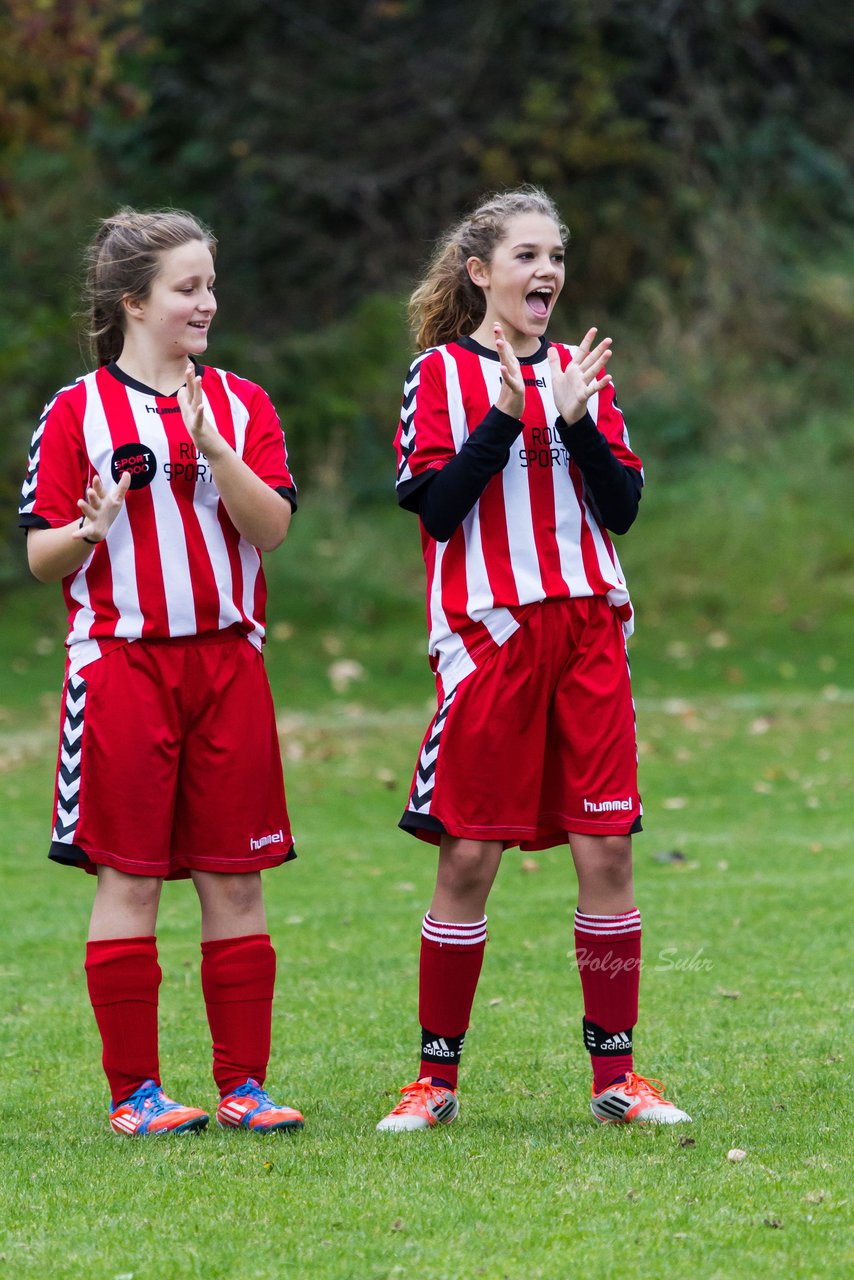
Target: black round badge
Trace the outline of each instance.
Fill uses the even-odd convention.
[[[141,444],[126,444],[116,449],[112,455],[111,468],[113,479],[118,483],[123,475],[129,472],[131,476],[130,488],[134,490],[140,489],[150,484],[156,472],[157,466],[156,457],[151,449]]]

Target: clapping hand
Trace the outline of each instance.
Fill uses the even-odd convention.
[[[87,488],[85,497],[79,500],[77,504],[81,512],[81,518],[79,526],[71,532],[73,538],[91,543],[98,543],[105,540],[110,528],[124,505],[125,496],[131,484],[131,474],[126,470],[115,487],[108,495],[99,476],[95,475],[91,485]]]
[[[553,393],[556,406],[560,415],[568,425],[578,421],[586,414],[588,400],[605,387],[612,384],[611,376],[602,373],[612,353],[610,337],[604,339],[594,348],[590,350],[597,332],[596,328],[591,328],[582,340],[575,358],[562,371],[558,352],[553,346],[548,349],[548,358],[551,369]]]
[[[496,405],[498,409],[519,420],[524,412],[525,396],[525,387],[521,367],[510,342],[504,336],[502,326],[496,322],[494,326],[495,339],[501,367],[502,386]]]
[[[185,373],[185,384],[178,392],[178,399],[185,425],[193,443],[200,453],[211,459],[216,455],[217,446],[226,444],[217,428],[205,415],[201,380],[197,375],[192,361],[188,361]]]

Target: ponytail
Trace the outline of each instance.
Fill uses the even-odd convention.
[[[561,221],[555,204],[545,192],[535,186],[526,186],[509,192],[496,194],[485,201],[468,217],[454,227],[437,246],[423,278],[410,297],[408,307],[409,320],[419,349],[443,344],[474,331],[483,319],[486,305],[483,290],[472,281],[466,265],[469,258],[476,257],[486,264],[490,263],[496,246],[504,236],[508,221],[513,217],[527,213],[541,213],[557,223],[564,244],[569,238],[569,231]]]

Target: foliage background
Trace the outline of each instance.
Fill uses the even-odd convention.
[[[676,463],[717,454],[759,455],[784,434],[790,451],[818,407],[832,437],[830,464],[851,462],[840,414],[852,387],[843,337],[854,313],[851,282],[852,132],[846,77],[851,51],[846,4],[833,0],[817,9],[803,0],[502,0],[392,0],[295,2],[90,0],[7,0],[0,12],[0,255],[5,292],[0,324],[0,375],[5,421],[0,466],[4,512],[11,513],[29,437],[42,402],[82,367],[70,315],[76,310],[79,254],[97,218],[121,204],[187,206],[211,222],[220,239],[220,309],[213,353],[218,362],[262,381],[281,410],[301,480],[337,489],[342,500],[388,499],[391,437],[408,349],[402,305],[434,238],[486,190],[535,180],[553,192],[573,233],[568,282],[555,331],[570,337],[594,321],[615,334],[617,382],[647,454]],[[5,582],[21,575],[21,540],[7,514],[0,572]]]
[[[846,1239],[845,943],[850,933],[842,880],[851,832],[854,562],[851,520],[852,151],[849,5],[798,0],[335,0],[219,0],[4,0],[0,8],[0,504],[0,917],[0,1024],[11,1086],[2,1092],[0,1272],[11,1277],[362,1276],[554,1278],[582,1258],[587,1276],[850,1276]],[[280,408],[304,500],[295,532],[268,565],[271,622],[267,661],[280,719],[291,806],[304,856],[268,888],[271,923],[287,967],[276,1014],[276,1082],[310,1117],[302,1142],[262,1151],[212,1132],[200,1144],[128,1153],[105,1131],[102,1080],[80,972],[80,942],[92,886],[50,867],[42,854],[53,767],[63,631],[57,592],[27,584],[15,509],[29,439],[41,404],[83,367],[74,326],[80,254],[98,218],[121,204],[189,206],[219,234],[220,305],[211,358],[262,382]],[[643,1058],[696,1117],[690,1134],[594,1128],[586,1111],[587,1068],[577,1040],[578,978],[567,972],[571,888],[559,850],[533,870],[511,860],[490,901],[494,930],[467,1063],[464,1119],[426,1148],[382,1146],[372,1126],[409,1068],[418,960],[413,945],[432,873],[394,828],[429,698],[417,538],[393,506],[391,441],[409,349],[403,303],[435,236],[485,190],[533,180],[549,187],[574,234],[556,335],[572,338],[593,322],[615,336],[614,378],[650,479],[637,532],[619,546],[640,612],[632,650],[647,831],[636,860],[648,951],[709,956],[712,969],[644,980]],[[196,923],[186,893],[164,894],[164,1050],[176,1095],[201,1100],[210,1088],[197,975]]]

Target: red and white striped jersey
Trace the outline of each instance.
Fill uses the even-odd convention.
[[[236,626],[259,648],[263,642],[266,589],[259,551],[239,535],[226,512],[205,459],[191,442],[175,395],[162,396],[132,380],[113,365],[100,368],[59,391],[47,405],[33,437],[19,511],[19,524],[26,528],[63,527],[79,516],[77,504],[96,473],[109,491],[127,470],[133,477],[123,507],[107,535],[78,570],[62,581],[70,618],[67,642],[72,672],[78,670],[117,645],[131,640],[194,635]],[[237,453],[260,478],[296,504],[282,428],[272,403],[262,388],[231,373],[206,366],[200,370],[205,411]]]
[[[422,544],[427,573],[427,606],[430,660],[446,695],[497,645],[503,644],[517,629],[526,610],[538,601],[605,594],[621,618],[626,636],[632,631],[632,607],[616,551],[586,494],[582,475],[554,428],[559,415],[553,399],[547,350],[553,344],[564,368],[577,349],[543,340],[537,354],[520,360],[526,385],[524,426],[501,473],[493,477],[472,510],[446,543],[433,540],[422,526]],[[497,354],[466,338],[418,354],[404,384],[402,414],[395,442],[398,464],[397,489],[405,494],[425,471],[441,469],[459,450],[499,397],[501,373]],[[610,385],[588,402],[589,413],[619,461],[643,473],[640,459],[631,449],[623,417]]]

